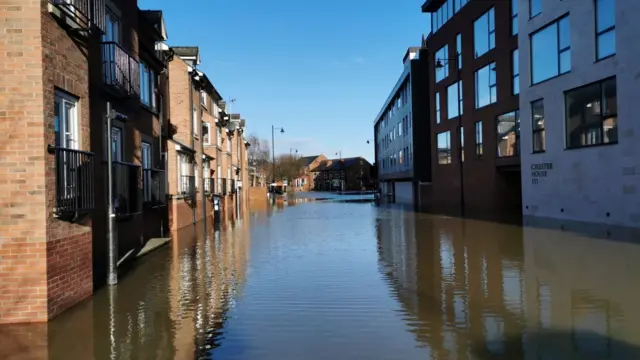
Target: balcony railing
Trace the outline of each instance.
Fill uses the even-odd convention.
[[[103,75],[105,84],[112,87],[125,96],[130,96],[139,95],[140,89],[140,72],[139,63],[116,42],[102,42]]]
[[[145,203],[154,206],[161,206],[167,204],[165,181],[166,173],[164,170],[154,169],[143,169],[143,199]]]
[[[57,215],[68,213],[72,213],[91,210],[94,209],[94,177],[93,162],[94,154],[89,152],[71,149],[62,148],[58,148],[51,146],[48,152],[55,154],[56,174],[56,207],[54,211]]]
[[[139,197],[139,188],[141,172],[141,166],[137,164],[133,164],[121,162],[113,162],[113,204],[116,215],[129,215],[141,212]]]
[[[228,193],[227,180],[226,178],[221,178],[220,181],[220,193],[224,196],[226,196]]]
[[[215,193],[215,179],[211,178],[205,178],[204,181],[204,187],[205,193],[206,195],[210,195]]]
[[[181,175],[179,185],[179,195],[184,197],[195,198],[196,188],[195,176],[185,175]]]
[[[88,29],[92,24],[94,26],[102,32],[104,32],[106,23],[106,10],[105,0],[50,0],[51,4],[57,7],[67,15],[74,19],[77,24]]]

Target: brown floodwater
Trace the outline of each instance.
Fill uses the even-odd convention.
[[[48,324],[0,326],[0,359],[305,359],[640,359],[640,314],[639,305],[640,245],[585,235],[567,230],[517,226],[418,214],[397,208],[377,208],[373,204],[300,200],[265,208],[219,230],[206,229],[199,225],[184,230],[171,244],[143,258],[120,281],[118,287],[99,289],[93,298],[63,314]]]

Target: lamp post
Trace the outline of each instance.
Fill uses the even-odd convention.
[[[461,81],[460,67],[460,53],[456,52],[455,58],[451,59],[436,59],[435,68],[436,70],[440,70],[447,66],[452,62],[455,62],[456,70],[457,98],[457,103],[458,137],[459,141],[463,139],[463,130],[461,114],[461,105],[460,103],[461,93],[460,79]],[[464,180],[464,163],[462,153],[464,145],[461,143],[458,152],[458,160],[460,168],[459,174],[461,190],[460,191],[460,198],[461,216],[465,217],[465,203]],[[442,64],[444,60],[445,64]]]
[[[284,128],[280,127],[274,127],[274,125],[272,125],[272,183],[275,183],[275,147],[274,143],[275,139],[275,130],[280,130],[280,133],[285,133]]]
[[[296,149],[290,148],[290,157],[294,158],[293,157],[293,152],[294,150],[296,155],[298,153],[298,149]]]

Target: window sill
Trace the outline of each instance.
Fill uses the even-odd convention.
[[[576,150],[583,149],[596,148],[610,146],[619,144],[618,143],[616,140],[615,142],[603,143],[599,144],[587,145],[571,147],[565,147],[565,150]]]
[[[613,53],[613,54],[605,56],[605,57],[598,59],[596,59],[594,63],[597,63],[607,60],[616,56],[616,53]]]
[[[532,151],[531,154],[541,154],[546,153],[546,150],[541,150],[537,151]]]
[[[142,108],[151,113],[154,115],[159,116],[159,114],[157,110],[152,107],[141,102],[140,104],[141,108]]]

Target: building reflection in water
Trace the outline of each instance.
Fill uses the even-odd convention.
[[[380,269],[404,310],[408,328],[433,359],[585,359],[640,359],[640,332],[636,274],[640,273],[640,247],[635,244],[589,238],[562,231],[520,227],[470,220],[430,216],[388,209],[380,212],[377,221],[378,244]]]
[[[120,360],[135,359],[192,359],[204,356],[207,350],[216,347],[222,334],[227,311],[233,307],[235,297],[241,296],[244,284],[249,250],[249,219],[237,219],[233,226],[221,231],[208,228],[205,237],[202,223],[178,233],[170,246],[157,250],[138,263],[123,276],[117,287],[100,289],[93,298],[63,314],[48,324],[0,326],[0,359],[116,359]]]

